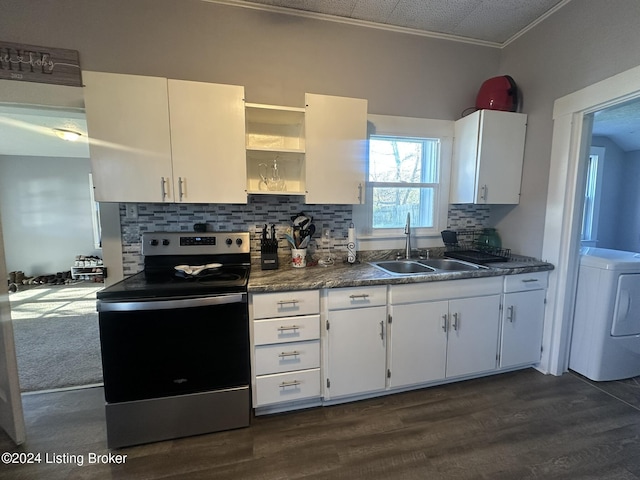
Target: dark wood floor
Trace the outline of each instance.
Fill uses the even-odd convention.
[[[5,435],[0,438],[0,451],[77,455],[84,457],[85,464],[0,465],[0,478],[5,479],[255,479],[430,479],[640,479],[640,410],[630,402],[621,400],[573,373],[560,377],[544,376],[533,369],[336,406],[256,418],[250,428],[115,450],[128,456],[124,465],[86,465],[88,453],[107,454],[102,388],[24,396],[28,443],[16,449]]]

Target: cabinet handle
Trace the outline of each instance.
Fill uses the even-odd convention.
[[[279,386],[280,388],[295,387],[301,385],[302,382],[295,380],[294,381],[282,382],[281,382]]]
[[[380,324],[380,337],[383,341],[384,339],[384,321],[381,321]]]
[[[514,306],[512,305],[508,307],[507,312],[507,320],[511,323],[513,323],[515,318],[515,313]]]
[[[459,315],[458,313],[454,313],[453,316],[453,329],[457,331],[459,326]]]
[[[283,358],[294,356],[298,356],[301,354],[297,351],[294,351],[290,352],[282,352],[278,355],[279,357],[285,359]]]
[[[290,305],[297,305],[298,301],[299,300],[293,299],[291,300],[282,300],[277,302],[277,303],[279,306]]]
[[[369,294],[354,294],[350,295],[350,297],[353,301],[354,300],[359,298],[363,299],[367,299],[369,296]]]
[[[179,200],[182,201],[183,199],[183,181],[182,177],[179,177],[178,181],[179,193]]]
[[[359,193],[358,194],[358,200],[359,204],[362,204],[363,202],[363,197],[362,193],[363,187],[362,183],[359,183],[358,188]]]
[[[167,196],[167,192],[165,186],[165,177],[161,177],[161,189],[162,201],[164,201],[165,200]]]
[[[481,188],[481,190],[480,199],[486,201],[487,199],[487,185],[483,185]]]
[[[281,332],[292,330],[298,330],[300,327],[296,325],[292,325],[290,326],[281,326],[276,329]]]
[[[537,282],[538,280],[534,278],[532,279],[526,279],[520,280],[524,283],[528,283]]]
[[[442,317],[442,328],[444,332],[447,332],[447,323],[448,315],[446,314],[445,313]]]

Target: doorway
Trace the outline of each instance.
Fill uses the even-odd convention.
[[[638,218],[638,206],[640,202],[640,195],[638,188],[640,177],[640,100],[632,100],[597,111],[593,115],[593,123],[590,146],[591,150],[587,160],[586,188],[585,190],[582,229],[582,246],[602,248],[626,251],[640,252],[640,218]]]
[[[89,153],[83,112],[73,109],[2,104],[0,108],[0,146],[0,203],[2,210],[5,259],[10,280],[9,302],[11,310],[21,392],[33,392],[101,383],[101,375],[95,294],[102,284],[88,281],[100,276],[78,276],[74,267],[86,258],[99,258],[101,241],[94,230],[95,207],[91,197]],[[85,137],[78,142],[66,142],[57,133],[77,132]]]
[[[540,370],[559,376],[567,371],[574,300],[576,291],[584,185],[582,181],[586,174],[586,164],[583,160],[586,156],[590,146],[592,114],[609,107],[640,99],[640,66],[627,71],[556,100],[554,107],[554,127],[543,245],[543,257],[556,266],[550,277],[543,343],[543,354]]]

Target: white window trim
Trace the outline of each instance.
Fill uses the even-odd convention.
[[[440,231],[446,228],[447,220],[453,136],[454,132],[454,121],[439,120],[369,114],[368,119],[370,133],[377,135],[400,136],[419,138],[440,138],[440,180],[436,202],[435,222],[433,228],[412,228],[412,245],[416,248],[428,248],[442,245]],[[392,249],[402,247],[401,243],[405,237],[403,228],[372,231],[369,227],[372,222],[370,205],[365,204],[354,206],[353,212],[354,222],[357,230],[358,242],[357,249],[364,250]],[[368,194],[364,201],[370,201]]]

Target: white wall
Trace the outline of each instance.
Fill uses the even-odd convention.
[[[623,208],[622,193],[622,186],[625,180],[626,171],[626,154],[616,143],[605,137],[594,136],[590,145],[604,148],[604,157],[599,160],[598,169],[602,168],[602,180],[599,186],[600,192],[600,205],[598,219],[598,229],[596,233],[597,248],[621,249],[620,234],[623,228],[622,223],[628,212]]]
[[[88,159],[0,156],[0,206],[3,225],[5,254],[8,271],[22,270],[29,276],[55,273],[69,270],[76,255],[101,255],[94,247],[89,184],[90,163]]]
[[[0,29],[3,40],[78,50],[82,69],[88,70],[147,75],[245,86],[246,101],[279,105],[304,106],[304,92],[364,98],[369,100],[369,113],[449,120],[457,119],[465,108],[473,106],[478,89],[485,79],[494,75],[498,67],[500,56],[499,49],[249,9],[194,0],[69,0],[60,3],[46,0],[3,1]]]
[[[521,201],[518,207],[493,207],[492,220],[509,243],[518,246],[519,253],[541,256],[550,161],[553,126],[552,116],[553,104],[556,99],[636,66],[640,65],[640,30],[637,25],[640,14],[640,3],[636,0],[574,0],[505,48],[502,53],[500,72],[514,77],[524,93],[524,112],[529,114],[526,142]]]
[[[640,151],[632,151],[625,154],[624,180],[621,186],[621,199],[619,207],[623,213],[621,220],[618,226],[619,246],[621,250],[640,252]]]

